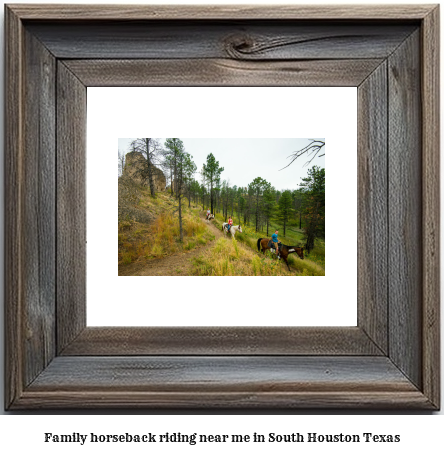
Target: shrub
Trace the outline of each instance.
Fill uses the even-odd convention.
[[[163,249],[161,245],[157,243],[156,244],[155,243],[151,249],[151,254],[156,257],[160,257],[163,256]]]
[[[191,250],[196,247],[196,242],[192,241],[190,241],[184,246],[185,250]]]
[[[132,256],[130,252],[123,254],[122,259],[123,264],[130,264],[132,261]]]

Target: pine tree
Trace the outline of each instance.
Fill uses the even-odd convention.
[[[256,232],[259,231],[259,227],[260,217],[262,210],[262,197],[264,190],[270,185],[266,180],[260,177],[256,177],[250,185],[251,189],[254,199],[255,210],[256,222]]]
[[[301,186],[304,192],[304,199],[302,208],[305,224],[306,249],[308,253],[313,249],[316,237],[325,236],[325,169],[314,165],[308,172],[308,176],[303,179]]]
[[[214,190],[217,186],[217,183],[219,179],[221,174],[224,170],[224,168],[219,166],[219,163],[211,152],[207,157],[207,161],[204,165],[204,174],[206,179],[209,186],[210,201],[211,209],[211,213],[214,213],[214,201],[215,199]]]
[[[263,195],[263,211],[266,223],[267,231],[267,238],[269,235],[269,225],[270,221],[274,214],[276,209],[276,194],[275,196],[276,191],[274,187],[273,188],[270,183],[265,189]]]
[[[188,185],[191,181],[194,174],[197,168],[190,154],[186,153],[184,147],[183,142],[177,138],[170,138],[166,140],[165,145],[166,149],[170,152],[174,165],[175,175],[174,184],[176,197],[178,200],[178,206],[175,212],[178,212],[180,235],[181,242],[183,242],[183,228],[182,205],[182,200]]]
[[[281,195],[278,205],[278,215],[279,219],[283,224],[284,237],[286,234],[286,228],[287,224],[291,217],[293,213],[293,204],[292,195],[290,190],[285,190]]]

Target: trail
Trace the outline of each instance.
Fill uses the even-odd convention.
[[[207,226],[211,233],[215,234],[215,239],[209,242],[205,245],[194,249],[188,252],[177,253],[163,258],[147,260],[126,265],[119,266],[119,276],[190,276],[192,271],[193,266],[190,260],[205,254],[212,249],[219,238],[224,237],[231,240],[231,235],[226,236],[219,227],[210,222],[205,221],[205,213],[200,213],[199,216]],[[247,244],[242,244],[245,248],[250,250],[259,255],[258,250],[250,248]],[[290,266],[291,272],[297,272],[296,269]],[[287,269],[285,263],[282,265]]]
[[[192,264],[190,260],[208,252],[215,244],[220,237],[224,237],[223,232],[214,225],[206,221],[204,215],[200,214],[200,217],[208,227],[211,233],[215,234],[215,240],[209,242],[205,245],[192,250],[188,252],[178,253],[164,258],[148,260],[127,265],[119,266],[119,276],[191,276]]]

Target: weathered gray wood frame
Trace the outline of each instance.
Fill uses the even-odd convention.
[[[8,5],[6,11],[6,409],[85,407],[203,407],[418,408],[434,410],[440,407],[439,374],[439,13],[437,5],[316,7],[174,7],[57,5]],[[219,85],[358,86],[358,327],[345,328],[94,328],[85,326],[85,151],[86,87],[117,85]]]

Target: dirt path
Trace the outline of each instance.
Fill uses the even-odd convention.
[[[205,216],[203,213],[199,215],[211,232],[215,235],[215,240],[211,241],[204,246],[200,247],[188,252],[178,253],[164,258],[158,259],[147,260],[127,265],[119,266],[119,276],[190,276],[193,265],[190,260],[208,252],[215,244],[218,239],[225,236],[221,229],[216,225],[205,220]],[[257,253],[257,251],[244,244],[244,247]],[[297,270],[290,266],[292,273]],[[231,240],[231,235],[226,237]],[[286,268],[285,262],[284,267]]]
[[[204,254],[211,249],[219,238],[225,235],[212,223],[207,222],[204,215],[200,214],[201,218],[208,227],[211,233],[215,234],[215,240],[211,241],[204,246],[195,249],[188,252],[178,253],[164,258],[158,259],[147,260],[119,267],[119,276],[189,276],[192,268],[191,259]]]

